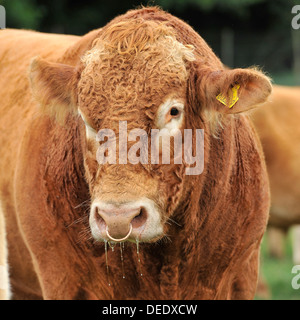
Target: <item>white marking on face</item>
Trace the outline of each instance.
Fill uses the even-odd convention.
[[[96,139],[96,135],[97,133],[95,129],[91,127],[83,114],[78,107],[78,112],[84,122],[86,130],[86,135],[87,139],[94,139],[94,140]]]
[[[172,98],[165,101],[159,108],[157,113],[155,125],[159,128],[159,134],[153,134],[152,138],[153,140],[153,152],[167,155],[165,159],[163,155],[163,163],[170,163],[170,158],[171,150],[170,139],[173,135],[175,145],[179,146],[180,153],[181,151],[181,145],[182,139],[180,130],[183,124],[184,118],[184,104],[179,100]],[[156,163],[155,161],[151,163]]]
[[[159,129],[168,129],[168,130],[172,136],[173,132],[179,129],[180,129],[183,123],[184,117],[184,104],[180,101],[176,99],[170,98],[160,106],[157,113],[156,124]]]

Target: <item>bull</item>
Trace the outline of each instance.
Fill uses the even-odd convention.
[[[189,25],[156,7],[132,10],[114,19],[104,27],[90,32],[83,37],[49,34],[20,30],[4,30],[0,32],[1,150],[0,158],[1,174],[0,178],[1,214],[5,217],[8,248],[8,260],[12,298],[20,299],[253,299],[256,289],[260,243],[266,227],[269,208],[269,185],[261,145],[246,112],[265,102],[272,90],[270,80],[258,69],[226,69],[204,40]],[[174,142],[179,131],[203,129],[203,169],[201,174],[187,174],[187,168],[193,169],[187,161],[177,162],[172,144],[169,150],[171,162],[167,164],[138,161],[123,163],[110,161],[114,154],[133,150],[137,159],[150,152],[151,147],[142,152],[143,144],[135,145],[129,140],[126,149],[120,141],[119,124],[126,121],[128,131],[140,129],[148,133],[153,129],[164,130],[163,139],[169,137]],[[104,162],[98,161],[97,152],[108,139],[99,137],[98,132],[103,128],[114,132],[115,148],[103,151]],[[163,149],[161,141],[149,141],[146,143],[156,145],[159,155]],[[194,133],[190,138],[194,155],[196,138]]]

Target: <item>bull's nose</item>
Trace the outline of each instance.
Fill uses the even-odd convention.
[[[94,219],[100,232],[108,238],[107,240],[117,241],[123,241],[130,237],[131,233],[135,234],[139,233],[137,231],[142,229],[147,220],[147,212],[145,208],[141,206],[111,205],[113,204],[108,205],[104,203],[102,204],[97,204],[93,206],[91,214],[94,215]]]

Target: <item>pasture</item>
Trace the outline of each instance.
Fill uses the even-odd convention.
[[[284,258],[280,260],[272,257],[268,254],[267,247],[267,240],[265,236],[263,240],[261,249],[262,273],[269,287],[270,297],[267,299],[274,300],[300,300],[300,289],[296,290],[292,288],[291,281],[294,276],[291,272],[292,268],[294,264],[292,258],[292,243],[291,238],[293,230],[291,229],[288,233],[285,242],[285,252],[286,254]],[[261,299],[265,300],[268,297],[263,297],[256,295],[256,299],[261,300]]]

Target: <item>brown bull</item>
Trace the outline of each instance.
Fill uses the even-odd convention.
[[[286,231],[292,226],[300,224],[300,151],[300,129],[299,125],[300,117],[300,88],[275,85],[269,102],[262,108],[258,108],[252,115],[252,119],[254,123],[261,140],[266,160],[270,183],[271,195],[271,203],[268,234],[270,250],[273,255],[279,257],[283,257],[283,237]],[[294,263],[300,263],[300,250],[299,227],[294,230]]]
[[[131,11],[115,19],[102,29],[93,31],[82,37],[50,35],[27,31],[5,30],[0,32],[1,148],[1,202],[6,220],[12,293],[14,298],[82,299],[252,299],[255,293],[260,243],[267,223],[269,206],[269,192],[266,171],[260,143],[252,126],[244,112],[265,101],[271,92],[270,81],[260,72],[253,69],[225,70],[222,64],[202,38],[184,22],[156,8],[144,8]],[[150,134],[151,129],[163,130],[168,137],[176,130],[193,129],[192,143],[194,155],[196,146],[195,130],[204,128],[204,168],[202,174],[187,174],[192,165],[175,161],[174,147],[170,149],[171,164],[142,161],[135,163],[123,161],[109,162],[124,152],[136,159],[149,155],[151,148],[138,148],[130,141],[120,143],[119,125],[126,122],[128,132],[138,128]],[[107,161],[99,162],[99,151],[106,142],[96,133],[104,128],[115,134],[115,148],[107,149],[102,155]],[[163,150],[161,143],[156,143],[161,154]],[[108,242],[115,250],[107,249]]]

